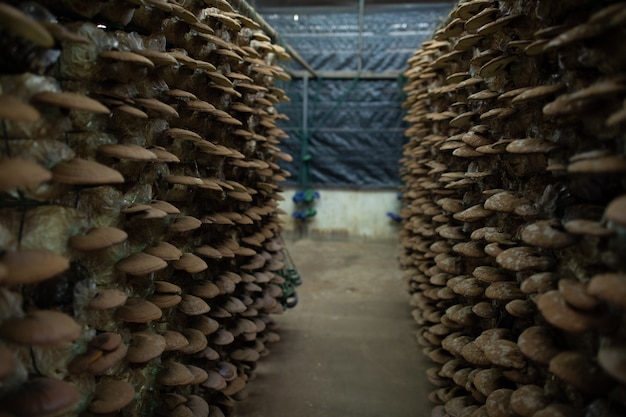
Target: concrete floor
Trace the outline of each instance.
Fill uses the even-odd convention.
[[[288,243],[289,251],[303,279],[303,284],[298,288],[299,305],[275,317],[282,340],[270,347],[271,353],[259,361],[255,377],[247,386],[249,397],[238,404],[236,417],[421,417],[430,415],[430,406],[426,396],[432,388],[425,379],[424,371],[429,365],[422,355],[415,339],[416,325],[411,317],[408,298],[397,262],[398,247],[392,243],[327,242],[301,240]]]

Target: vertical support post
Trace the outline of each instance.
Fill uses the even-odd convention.
[[[363,62],[363,40],[364,18],[364,0],[358,0],[358,44],[357,70],[357,76],[362,72]]]
[[[309,81],[309,74],[305,74],[302,79],[303,84],[302,89],[302,134],[303,138],[301,152],[300,182],[304,192],[310,185],[310,162],[308,146],[309,139],[308,122],[308,117]],[[301,222],[300,238],[306,238],[308,235],[308,223],[305,218]]]

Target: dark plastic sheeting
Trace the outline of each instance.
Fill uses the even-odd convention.
[[[309,79],[306,91],[304,80],[298,79],[280,85],[287,93],[292,102],[280,104],[279,110],[291,119],[279,125],[291,136],[280,147],[294,156],[294,161],[283,166],[294,174],[286,185],[301,187],[365,188],[372,189],[396,188],[399,183],[399,161],[405,141],[402,103],[405,99],[402,90],[403,78],[396,79],[370,80]],[[317,71],[356,71],[358,59],[358,7],[353,10],[337,12],[321,8],[259,10],[271,26]],[[363,39],[362,70],[371,72],[402,71],[406,69],[407,61],[426,39],[430,39],[435,29],[452,8],[452,4],[431,4],[408,7],[391,6],[365,9]],[[308,116],[306,125],[303,119],[303,105],[305,94],[307,98]],[[309,162],[302,163],[303,144],[308,147]],[[298,70],[302,70],[296,62],[290,62],[286,66]]]

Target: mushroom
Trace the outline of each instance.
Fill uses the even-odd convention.
[[[69,244],[72,248],[81,251],[91,251],[104,249],[123,242],[129,237],[126,232],[118,228],[105,226],[103,227],[96,227],[92,229],[85,235],[77,235],[70,237]]]
[[[139,252],[132,254],[126,258],[120,261],[115,265],[118,270],[127,274],[136,276],[147,274],[161,270],[168,266],[167,262],[160,258],[147,253]]]
[[[32,100],[38,102],[69,109],[105,114],[109,114],[110,110],[99,102],[95,100],[78,93],[70,92],[41,92],[32,96]]]
[[[0,162],[0,191],[7,191],[15,188],[22,189],[36,187],[42,183],[52,179],[52,173],[37,163],[21,159],[5,159]],[[2,103],[2,96],[0,96],[0,106]]]
[[[526,225],[523,229],[521,235],[522,240],[527,244],[538,247],[545,248],[560,249],[571,245],[576,242],[576,237],[563,230],[560,222],[556,219],[552,219],[548,220],[542,220]]]
[[[0,325],[0,337],[17,344],[29,346],[62,346],[78,339],[82,330],[81,326],[71,317],[64,313],[48,310],[36,310],[28,312],[24,317],[11,317],[3,321]]]
[[[612,345],[601,347],[598,352],[597,357],[598,364],[601,366],[604,371],[622,383],[626,382],[626,347],[622,344],[612,344]]]
[[[4,396],[0,402],[3,409],[17,416],[32,417],[52,417],[61,415],[75,410],[78,405],[80,400],[80,396],[78,391],[74,385],[68,382],[48,377],[39,377],[30,379],[24,383],[15,390]]]
[[[542,256],[538,250],[532,247],[514,247],[502,251],[496,258],[497,263],[504,268],[515,271],[538,270],[542,271],[547,269],[554,263],[553,259],[547,256]]]
[[[119,290],[115,289],[104,289],[98,291],[90,302],[87,306],[87,308],[95,310],[104,310],[118,307],[124,304],[129,297],[123,292]]]
[[[582,353],[574,351],[564,351],[554,356],[549,363],[549,371],[555,375],[560,379],[572,385],[584,393],[588,394],[597,395],[606,392],[615,385],[615,381],[608,375],[590,358],[586,355]]]
[[[135,332],[131,334],[131,340],[126,355],[126,360],[131,363],[144,363],[160,356],[166,348],[166,341],[163,336],[145,331]]]
[[[519,348],[524,355],[530,359],[541,364],[546,365],[550,362],[550,360],[560,352],[560,350],[555,344],[555,336],[550,328],[539,326],[531,326],[526,329],[519,335],[518,342]]]
[[[172,264],[173,267],[178,270],[183,270],[190,274],[195,274],[203,271],[209,268],[206,262],[196,255],[192,253],[184,253],[179,259],[173,261]]]
[[[136,323],[147,323],[151,321],[160,319],[162,316],[162,310],[154,304],[146,300],[139,298],[129,298],[123,306],[120,307],[116,310],[115,317],[125,322]]]
[[[55,165],[51,170],[54,180],[61,183],[76,185],[95,185],[116,184],[124,182],[124,178],[118,171],[94,161],[77,158],[63,161]]]
[[[6,270],[6,274],[3,280],[5,285],[31,284],[52,278],[66,271],[69,267],[69,262],[66,258],[46,249],[23,249],[14,251],[6,251],[0,260]]]
[[[186,365],[173,361],[169,361],[164,364],[164,368],[157,374],[156,381],[160,384],[167,386],[178,386],[190,384],[196,377]]]
[[[126,406],[131,403],[135,395],[135,390],[132,385],[128,382],[120,380],[106,379],[100,381],[96,386],[94,396],[87,408],[91,412],[95,414],[107,414],[119,411]]]
[[[199,315],[204,314],[210,311],[211,307],[202,299],[198,297],[188,294],[184,294],[182,297],[182,301],[177,305],[177,309],[184,314],[191,316]]]
[[[626,274],[614,273],[606,273],[602,274],[598,274],[591,278],[587,287],[587,292],[592,296],[596,297],[601,300],[622,309],[626,309]]]
[[[164,241],[160,241],[155,245],[147,248],[142,251],[148,254],[162,259],[165,261],[174,261],[180,259],[182,255],[181,251],[173,245],[169,243]]]

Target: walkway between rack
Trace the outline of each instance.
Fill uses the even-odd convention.
[[[289,250],[302,277],[303,283],[298,289],[299,305],[274,319],[280,327],[281,342],[269,346],[271,353],[260,361],[254,379],[248,385],[249,397],[238,405],[237,417],[415,417],[429,415],[430,406],[426,398],[430,389],[423,372],[429,365],[421,356],[415,337],[416,328],[410,313],[408,298],[396,258],[399,251],[394,243],[328,242],[301,240],[296,242],[287,242]]]

